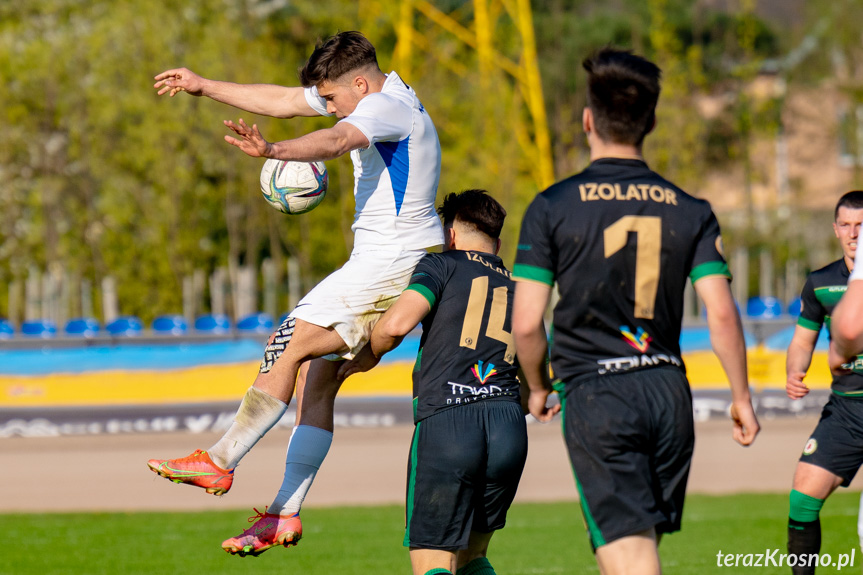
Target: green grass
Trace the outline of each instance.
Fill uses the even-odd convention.
[[[3,575],[102,574],[121,575],[167,573],[182,575],[209,575],[257,573],[325,574],[410,573],[408,553],[401,545],[403,533],[403,510],[397,506],[380,507],[308,508],[303,512],[304,538],[297,548],[275,548],[256,558],[231,557],[220,550],[220,541],[245,529],[247,513],[240,511],[181,513],[18,514],[0,516],[0,527],[5,543],[0,556],[0,571]],[[717,567],[716,552],[759,553],[775,548],[785,550],[787,495],[760,495],[690,496],[687,500],[683,531],[665,538],[660,548],[665,574],[740,573],[788,575],[790,568]],[[493,538],[489,557],[499,574],[598,573],[582,524],[580,512],[575,503],[515,505],[510,513],[507,527]],[[830,498],[822,512],[823,540],[822,553],[849,553],[858,545],[856,528],[859,494],[842,490]],[[854,567],[842,572],[860,573],[861,553],[857,548]],[[835,568],[821,568],[818,573],[836,572]]]

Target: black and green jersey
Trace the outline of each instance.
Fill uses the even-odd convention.
[[[679,348],[685,283],[689,277],[694,282],[706,276],[731,277],[722,253],[719,225],[707,201],[694,198],[649,169],[643,161],[630,159],[601,159],[593,162],[586,170],[556,184],[536,196],[524,216],[513,275],[518,280],[536,281],[551,286],[558,283],[560,298],[553,312],[554,338],[550,357],[555,376],[567,382],[591,374],[603,374],[668,365],[684,370]]]
[[[418,264],[406,289],[415,291],[426,298],[431,308],[422,323],[423,332],[413,375],[413,391],[416,423],[441,410],[483,399],[500,398],[520,402],[516,360],[510,324],[514,283],[499,257],[488,253],[454,250],[436,254],[426,254]]]
[[[801,309],[797,324],[801,327],[818,332],[824,324],[829,330],[831,317],[833,310],[847,289],[847,284],[850,273],[843,257],[834,262],[809,274],[801,293]],[[863,395],[863,356],[858,356],[857,360],[854,365],[854,373],[833,376],[832,390],[839,395]]]

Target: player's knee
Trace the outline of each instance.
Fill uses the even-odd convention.
[[[789,518],[790,522],[801,524],[802,523],[810,523],[818,520],[820,512],[825,500],[813,497],[792,488],[789,498]]]

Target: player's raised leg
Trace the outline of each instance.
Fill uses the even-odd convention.
[[[293,394],[300,366],[311,358],[344,351],[346,345],[334,330],[289,317],[271,337],[257,378],[245,395],[230,427],[220,439],[206,451],[199,449],[187,457],[169,460],[149,460],[148,465],[154,472],[177,483],[184,483],[204,488],[209,493],[222,495],[230,489],[235,468],[242,458],[282,417]]]
[[[332,442],[334,403],[340,384],[335,377],[341,362],[316,359],[311,361],[306,375],[301,408],[301,418],[294,430],[288,446],[283,482],[274,500],[267,508],[266,513],[255,516],[255,524],[238,536],[225,540],[221,545],[226,552],[243,556],[247,554],[256,555],[276,545],[290,546],[296,544],[302,536],[302,527],[299,515],[303,502],[314,481],[316,475],[327,455]]]

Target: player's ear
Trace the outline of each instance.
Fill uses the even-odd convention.
[[[645,134],[646,135],[650,133],[655,129],[657,122],[657,120],[655,112],[654,112],[652,116],[652,117],[649,128]]]
[[[364,95],[369,93],[369,83],[365,77],[360,75],[355,78],[353,84],[354,88],[359,92]]]
[[[456,249],[456,232],[453,226],[449,226],[444,229],[445,235],[445,243],[448,250],[452,250]]]
[[[584,107],[583,112],[582,123],[585,134],[590,134],[593,130],[593,117],[592,112],[589,107]]]

